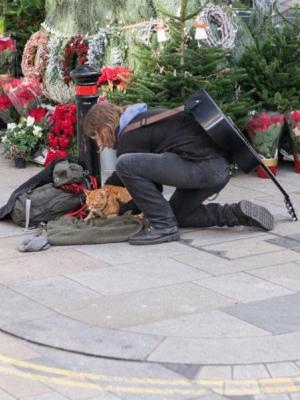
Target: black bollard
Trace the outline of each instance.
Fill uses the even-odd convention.
[[[97,94],[97,81],[101,73],[94,67],[87,64],[84,64],[71,71],[71,76],[76,85],[77,124],[77,137],[78,161],[90,174],[96,177],[100,181],[100,162],[95,141],[85,136],[83,128],[84,118],[91,107],[96,103],[99,96]]]

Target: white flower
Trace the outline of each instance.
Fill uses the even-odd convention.
[[[7,135],[4,135],[2,138],[2,143],[4,143],[4,144],[8,142],[9,142]]]
[[[8,123],[7,125],[7,129],[9,130],[13,130],[18,126],[14,123]]]
[[[29,116],[28,116],[26,120],[26,124],[27,126],[31,126],[34,125],[35,121],[35,119],[33,117]]]
[[[39,126],[34,126],[33,131],[33,135],[40,138],[42,135],[42,128]]]
[[[293,131],[294,135],[297,137],[299,137],[300,135],[300,131],[299,127],[295,127]]]

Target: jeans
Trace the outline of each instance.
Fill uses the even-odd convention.
[[[162,229],[178,225],[184,227],[234,226],[238,222],[230,205],[222,206],[216,203],[206,205],[202,204],[204,200],[221,190],[227,183],[229,179],[229,165],[226,159],[222,157],[199,161],[184,160],[174,153],[153,154],[149,153],[129,153],[120,156],[117,161],[116,170],[123,183],[128,190],[136,204],[155,228]],[[157,184],[177,187],[170,200],[166,200],[158,188]]]

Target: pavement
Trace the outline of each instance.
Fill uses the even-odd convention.
[[[275,216],[275,229],[271,232],[264,232],[245,227],[181,230],[181,241],[153,246],[131,246],[126,243],[96,245],[51,247],[48,251],[36,253],[19,253],[16,248],[29,233],[9,221],[0,221],[0,400],[22,399],[33,400],[93,399],[110,400],[152,399],[215,400],[295,400],[300,399],[300,222],[292,222],[286,211],[282,195],[271,181],[257,178],[255,174],[246,175],[239,173],[220,194],[216,201],[223,203],[247,199],[267,207]],[[41,169],[33,164],[22,170],[17,169],[0,155],[0,204],[4,205],[13,190]],[[292,163],[285,163],[279,167],[278,179],[290,195],[296,209],[300,210],[300,176],[294,172]],[[171,194],[170,188],[165,189],[166,197]]]

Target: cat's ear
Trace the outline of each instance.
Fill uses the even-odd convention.
[[[85,188],[83,190],[86,196],[88,196],[89,195],[91,191]]]

